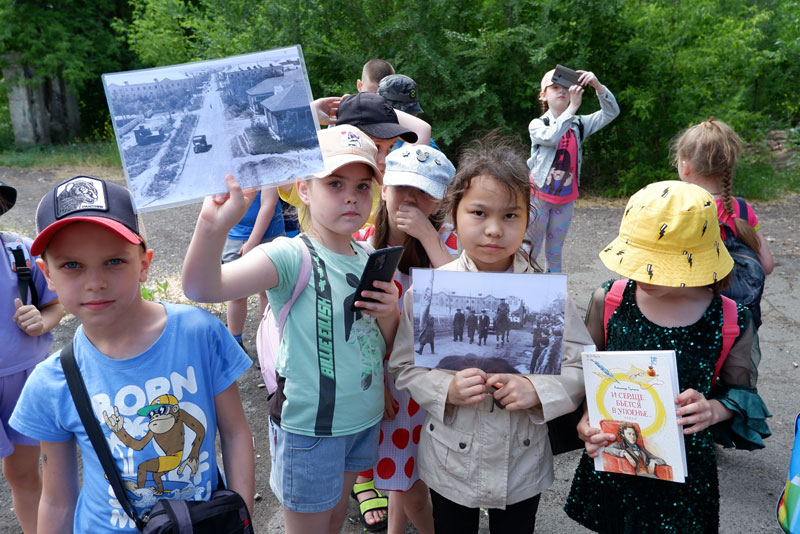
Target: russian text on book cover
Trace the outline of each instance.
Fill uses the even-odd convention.
[[[684,482],[687,472],[686,459],[682,429],[678,426],[674,400],[679,392],[674,351],[645,351],[623,352],[607,351],[603,352],[585,352],[582,356],[588,409],[591,426],[616,436],[614,443],[602,449],[595,461],[595,470],[659,479],[676,482]]]

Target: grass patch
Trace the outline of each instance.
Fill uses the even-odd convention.
[[[30,168],[52,168],[64,166],[91,167],[112,167],[121,168],[121,162],[115,141],[101,141],[99,142],[81,142],[64,145],[38,146],[20,150],[10,149],[0,151],[0,166]]]

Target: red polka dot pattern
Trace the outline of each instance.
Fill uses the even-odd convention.
[[[383,443],[384,436],[383,431],[381,428],[379,435],[379,445]]]
[[[414,444],[419,444],[421,432],[422,425],[418,425],[413,429],[413,433],[412,437]]]
[[[415,462],[414,461],[414,457],[410,457],[406,463],[404,469],[405,473],[408,478],[412,478],[414,471]]]
[[[392,434],[392,441],[397,448],[401,450],[405,449],[408,445],[410,436],[408,430],[400,428],[402,429],[396,429]]]
[[[379,461],[376,469],[379,477],[385,479],[390,479],[394,474],[396,470],[396,466],[393,460],[389,458],[384,458]]]
[[[413,417],[417,412],[420,408],[420,406],[415,402],[413,398],[409,398],[408,412],[409,416]]]

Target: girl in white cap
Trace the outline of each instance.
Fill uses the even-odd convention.
[[[578,82],[567,89],[553,81],[555,70],[550,70],[542,78],[539,99],[542,103],[543,116],[532,120],[528,126],[532,145],[530,158],[526,162],[530,171],[533,199],[529,225],[525,236],[531,243],[531,256],[535,261],[544,244],[547,272],[562,272],[562,249],[574,210],[574,201],[578,195],[582,157],[582,144],[585,138],[607,125],[618,115],[620,110],[612,93],[602,84],[592,72],[577,70]],[[589,115],[576,115],[580,107],[585,87],[590,85],[595,89],[601,109]]]
[[[377,249],[398,244],[405,247],[395,278],[402,294],[410,285],[410,270],[414,267],[436,268],[451,262],[458,253],[458,243],[452,225],[442,223],[445,215],[440,209],[442,200],[455,173],[455,168],[445,155],[432,147],[407,145],[393,151],[387,158],[380,204],[375,218],[376,223],[358,232],[357,239],[366,240]],[[388,533],[402,534],[410,520],[421,534],[433,533],[433,521],[427,485],[420,479],[416,464],[417,440],[408,438],[420,429],[426,414],[413,400],[407,391],[397,389],[392,376],[386,373],[387,396],[386,417],[382,423],[383,439],[379,447],[379,460],[374,471],[360,473],[360,479],[353,491],[357,493],[377,489],[389,491]]]
[[[228,301],[266,290],[275,316],[292,297],[302,264],[310,262],[312,272],[308,282],[291,307],[284,328],[275,368],[278,388],[269,401],[271,466],[270,485],[282,506],[287,534],[338,532],[344,520],[348,497],[358,472],[376,465],[380,423],[384,412],[383,360],[394,339],[398,319],[398,291],[394,283],[375,281],[373,291],[362,292],[374,302],[354,301],[357,283],[369,256],[350,236],[365,224],[372,205],[372,182],[383,179],[375,160],[377,148],[368,136],[352,126],[339,126],[318,132],[326,169],[311,179],[295,184],[301,201],[300,222],[306,233],[292,239],[282,238],[258,246],[236,261],[219,266],[227,231],[241,218],[246,208],[246,197],[232,176],[225,177],[230,194],[205,200],[183,267],[183,288],[189,298],[205,302]]]
[[[716,209],[712,196],[698,186],[678,181],[667,181],[650,184],[635,194],[626,205],[618,237],[599,253],[602,261],[611,270],[629,280],[607,282],[593,294],[585,322],[598,350],[675,350],[681,392],[674,401],[684,434],[688,473],[685,484],[663,482],[650,478],[595,471],[593,458],[617,440],[618,436],[590,427],[586,413],[577,427],[586,449],[579,463],[565,508],[568,516],[596,532],[717,532],[719,524],[719,490],[714,440],[726,446],[748,449],[763,448],[762,438],[771,435],[764,419],[771,416],[756,390],[758,356],[753,358],[754,327],[749,310],[719,296],[734,263],[720,239]],[[607,292],[622,298],[613,313],[604,313]],[[714,373],[721,360],[718,376]]]

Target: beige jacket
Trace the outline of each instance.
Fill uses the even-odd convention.
[[[550,486],[554,480],[552,455],[547,434],[547,421],[576,409],[585,397],[580,353],[585,345],[592,345],[592,341],[572,301],[567,298],[565,318],[562,375],[525,375],[533,384],[541,400],[541,405],[527,410],[511,411],[495,407],[490,396],[477,405],[461,406],[446,404],[447,393],[455,371],[415,367],[412,308],[413,296],[409,290],[404,297],[403,312],[388,366],[395,377],[397,387],[408,390],[416,402],[428,411],[421,433],[417,462],[421,478],[438,493],[450,500],[467,507],[501,508],[535,496]],[[470,258],[463,253],[458,259],[440,268],[441,270],[478,271]],[[524,252],[518,252],[514,259],[513,273],[534,273]]]

